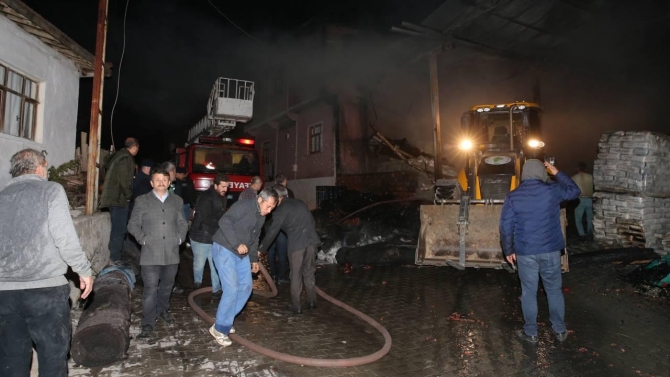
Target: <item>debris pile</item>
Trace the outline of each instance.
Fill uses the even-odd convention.
[[[623,280],[631,284],[641,293],[649,296],[658,297],[666,297],[670,296],[670,290],[668,289],[670,285],[670,254],[664,257],[653,261],[645,266],[639,266],[623,277]]]
[[[418,200],[390,201],[372,195],[349,191],[336,201],[324,201],[322,207],[314,213],[318,224],[325,224],[335,218],[344,220],[317,227],[322,240],[321,250],[318,254],[318,263],[337,263],[357,266],[364,265],[383,265],[413,262],[419,228],[419,208],[422,202]],[[352,212],[354,216],[343,216]]]
[[[652,247],[658,252],[664,252],[663,235],[670,233],[670,173],[666,170],[670,162],[670,136],[648,132],[631,132],[617,131],[603,134],[598,145],[599,150],[598,157],[594,164],[594,185],[597,192],[594,195],[594,237],[596,241],[611,245]]]

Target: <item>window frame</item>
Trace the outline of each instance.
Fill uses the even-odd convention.
[[[39,81],[34,79],[11,68],[4,64],[0,63],[0,67],[4,68],[4,76],[0,78],[0,134],[6,135],[32,141],[36,140],[37,123],[40,91],[40,85]],[[21,98],[19,113],[19,126],[17,136],[5,131],[5,117],[8,92]],[[33,105],[32,114],[32,124],[30,127],[30,138],[24,137],[25,132],[24,119],[26,103]],[[15,90],[10,88],[8,83],[10,72],[22,78],[21,93]],[[35,91],[29,95],[25,94],[27,87],[30,83],[34,84]]]
[[[321,153],[323,150],[323,122],[319,122],[308,126],[308,153],[311,154]],[[313,149],[315,139],[318,139],[318,150]],[[318,127],[319,129],[319,133],[312,133]]]

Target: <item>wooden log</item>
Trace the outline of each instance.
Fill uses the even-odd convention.
[[[97,367],[111,364],[125,358],[130,338],[129,333],[130,319],[132,306],[130,298],[131,294],[130,285],[124,273],[117,271],[112,271],[101,276],[95,281],[94,290],[90,299],[90,303],[81,316],[77,329],[73,337],[71,349],[71,356],[76,363],[86,367]]]

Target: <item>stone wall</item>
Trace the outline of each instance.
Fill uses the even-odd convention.
[[[95,276],[108,264],[110,256],[108,245],[111,228],[111,220],[108,212],[100,212],[89,216],[78,214],[79,211],[72,211],[74,225],[82,247],[91,263]]]

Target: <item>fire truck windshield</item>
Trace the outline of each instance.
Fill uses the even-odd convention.
[[[205,146],[196,147],[193,152],[192,169],[194,173],[207,173],[220,172],[228,174],[255,176],[260,174],[258,154],[255,150],[237,148],[229,146],[222,146],[220,145],[215,147]]]

